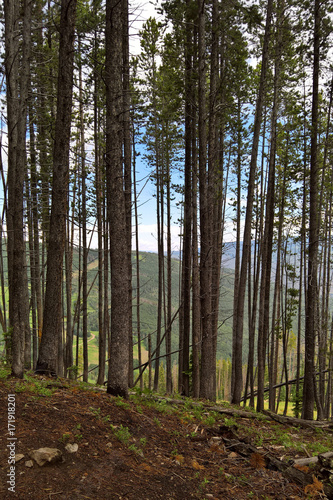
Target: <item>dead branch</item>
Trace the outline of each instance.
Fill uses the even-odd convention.
[[[274,420],[280,423],[295,426],[299,426],[301,427],[314,429],[318,428],[325,429],[333,431],[333,423],[326,421],[312,421],[296,418],[278,415],[268,410],[264,410],[261,412],[273,420]]]

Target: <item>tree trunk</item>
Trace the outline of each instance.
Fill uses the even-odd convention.
[[[242,357],[244,304],[247,274],[249,261],[251,252],[251,235],[252,217],[255,181],[255,175],[257,167],[257,160],[259,140],[265,91],[267,69],[268,67],[269,44],[273,6],[273,0],[268,0],[267,5],[266,22],[263,47],[260,79],[254,123],[253,139],[250,166],[250,172],[248,184],[248,191],[246,213],[243,241],[243,249],[239,283],[237,302],[235,310],[237,323],[234,331],[235,337],[234,346],[235,344],[233,362],[235,366],[234,370],[234,390],[232,396],[232,403],[239,404],[241,396],[242,386]]]
[[[219,86],[219,54],[218,50],[219,44],[219,9],[217,0],[213,0],[212,11],[212,32],[211,53],[210,76],[209,118],[208,131],[208,193],[209,212],[212,218],[211,225],[211,281],[211,327],[212,371],[211,376],[213,380],[215,397],[216,400],[216,363],[217,335],[220,291],[221,262],[222,252],[222,235],[223,179],[224,134],[223,119],[218,121],[218,107],[223,107],[224,96],[220,97]]]
[[[129,386],[133,388],[133,343],[132,320],[132,251],[132,194],[131,171],[131,149],[130,126],[130,80],[129,51],[129,32],[128,9],[128,0],[123,0],[123,64],[123,117],[124,139],[124,185],[125,193],[126,215],[127,242],[128,262],[128,274],[129,304],[128,317],[129,325],[128,329],[129,335]]]
[[[47,257],[47,270],[44,313],[42,339],[36,369],[36,373],[57,374],[58,370],[57,356],[59,335],[62,329],[62,285],[63,259],[66,236],[67,199],[69,176],[69,151],[71,120],[73,75],[74,44],[76,9],[76,0],[62,0],[61,7],[58,84],[57,107],[53,153],[53,170],[51,215]]]
[[[88,383],[88,335],[87,312],[88,278],[87,274],[88,270],[88,256],[87,233],[87,226],[86,175],[85,146],[85,134],[83,102],[82,79],[82,65],[80,62],[79,71],[79,100],[80,98],[79,110],[80,130],[78,131],[80,144],[79,149],[80,153],[81,173],[81,178],[82,214],[82,242],[83,248],[82,257],[82,328],[83,350],[83,381]],[[81,53],[81,44],[79,39],[78,48]]]
[[[210,219],[207,183],[207,136],[206,125],[207,117],[205,101],[206,99],[206,77],[205,52],[206,48],[205,39],[205,29],[206,15],[205,0],[198,0],[198,66],[199,64],[198,98],[199,126],[198,124],[199,147],[199,190],[200,212],[200,282],[201,304],[202,337],[201,356],[200,391],[200,397],[212,400],[216,400],[215,387],[215,380],[216,374],[212,334],[211,301],[210,284],[211,286],[211,262],[212,264]]]
[[[279,105],[280,78],[282,39],[282,18],[284,10],[283,1],[279,6],[277,34],[275,61],[274,84],[273,106],[271,120],[271,135],[269,165],[266,206],[265,222],[263,240],[262,265],[262,270],[260,294],[259,317],[258,342],[258,388],[257,411],[262,411],[264,408],[264,397],[263,393],[265,378],[265,372],[266,350],[268,337],[269,327],[270,293],[273,244],[274,215],[275,201],[275,165],[277,124],[277,120]]]
[[[318,217],[318,159],[317,142],[318,128],[319,70],[320,48],[320,27],[321,21],[320,0],[315,0],[314,9],[314,20],[315,20],[314,33],[313,85],[312,102],[311,152],[310,161],[310,195],[309,218],[309,237],[308,260],[308,274],[307,278],[308,284],[306,307],[305,336],[305,363],[302,418],[312,420],[313,418],[315,395],[314,359],[315,355],[315,342],[317,326],[316,321],[317,297],[317,271],[318,265],[317,261],[318,253],[319,224]]]
[[[186,5],[186,11],[187,21],[186,26],[185,59],[185,138],[184,187],[184,213],[183,236],[183,252],[182,267],[183,271],[182,290],[183,325],[182,362],[181,384],[180,389],[182,394],[189,396],[190,390],[189,367],[190,357],[189,357],[191,306],[191,255],[192,223],[192,142],[192,128],[191,124],[192,118],[192,89],[191,83],[192,79],[191,54],[192,47],[191,46],[191,25],[189,21],[189,1],[187,0]]]
[[[141,335],[141,326],[140,303],[140,265],[139,242],[139,225],[138,208],[138,204],[136,182],[136,156],[135,143],[135,139],[133,136],[133,184],[134,206],[135,228],[135,249],[136,261],[136,312],[137,332],[138,360],[139,366],[140,368],[142,364]],[[140,389],[143,390],[143,378],[141,375],[143,369],[139,368],[140,383]]]
[[[122,121],[123,105],[123,86],[122,82],[123,54],[122,48],[123,30],[123,18],[124,12],[122,3],[115,0],[106,0],[106,63],[105,67],[106,99],[106,167],[108,215],[110,234],[111,284],[111,340],[107,392],[116,396],[128,397],[129,344],[129,280],[128,245],[123,164],[122,156],[123,152],[123,125]]]
[[[100,122],[100,114],[97,107],[98,77],[98,71],[95,67],[94,78],[95,94],[94,98],[95,102],[94,109],[94,120],[95,170],[96,196],[97,223],[98,241],[98,314],[99,336],[98,340],[99,344],[99,364],[97,384],[102,385],[105,379],[106,343],[106,332],[103,317],[104,296],[103,295],[103,231],[102,210],[103,192],[101,176],[100,155],[99,138],[98,133]],[[97,54],[97,49],[96,34],[95,37],[95,54]]]
[[[8,206],[7,215],[8,249],[9,314],[12,331],[12,374],[17,377],[23,378],[23,373],[25,354],[25,345],[30,337],[28,290],[26,264],[26,251],[23,232],[24,228],[23,194],[26,165],[26,128],[30,69],[31,25],[31,3],[26,0],[23,3],[22,43],[22,55],[21,62],[19,57],[20,9],[20,1],[6,1],[4,2],[5,18],[5,58],[8,130]],[[31,354],[29,353],[29,366]]]

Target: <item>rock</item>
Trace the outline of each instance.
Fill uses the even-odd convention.
[[[25,462],[25,466],[29,468],[33,467],[33,462],[34,461],[30,460]]]
[[[62,457],[62,452],[58,449],[53,448],[49,448],[45,447],[47,448],[41,448],[37,450],[32,450],[29,454],[30,457],[36,461],[36,462],[39,466],[43,466],[46,464],[52,464],[61,461]]]
[[[76,453],[78,450],[78,444],[76,443],[70,444],[72,443],[68,443],[65,447],[66,450],[70,453]]]
[[[212,442],[220,442],[222,441],[222,437],[218,436],[213,436],[211,439]]]
[[[23,459],[24,457],[24,455],[22,454],[15,454],[15,463],[16,463]]]

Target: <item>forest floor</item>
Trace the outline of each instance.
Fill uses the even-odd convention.
[[[197,404],[185,399],[180,402],[145,394],[134,394],[129,401],[109,396],[105,391],[87,385],[61,380],[56,381],[31,375],[22,380],[9,378],[0,382],[0,399],[1,403],[0,422],[1,433],[0,438],[0,499],[17,498],[21,500],[96,499],[150,500],[171,498],[178,499],[289,499],[326,498],[315,470],[309,470],[313,483],[305,487],[292,481],[280,472],[268,469],[265,458],[268,454],[286,462],[290,460],[333,450],[333,437],[331,432],[284,425],[249,411],[249,418],[224,414],[208,409],[208,403]],[[46,447],[61,450],[61,461],[40,466],[29,456],[30,451]],[[253,445],[257,451],[247,456],[231,450],[230,439]],[[13,446],[17,461],[10,476],[9,463]],[[70,453],[68,444],[78,444],[77,452]],[[8,491],[10,479],[15,482],[15,492]],[[219,408],[237,409],[226,403]]]

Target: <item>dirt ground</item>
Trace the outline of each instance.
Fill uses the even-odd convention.
[[[193,409],[188,401],[181,405],[170,404],[164,400],[157,401],[148,395],[134,395],[127,401],[113,397],[100,390],[94,390],[85,386],[58,380],[56,384],[40,377],[32,377],[26,382],[10,379],[0,382],[1,411],[0,416],[0,472],[1,476],[0,499],[58,500],[63,499],[126,499],[130,500],[181,499],[274,499],[278,500],[312,498],[326,498],[320,489],[307,490],[288,480],[279,472],[266,469],[264,457],[267,452],[284,459],[307,456],[311,447],[320,438],[313,431],[301,429],[295,430],[274,422],[255,418],[247,419],[220,415],[205,410],[205,406]],[[247,458],[227,448],[222,439],[229,434],[257,445],[258,455]],[[41,467],[29,457],[29,451],[43,447],[56,448],[62,452],[62,461]],[[13,466],[15,476],[9,476],[11,449],[8,443],[14,443],[16,455],[25,455]],[[68,443],[79,445],[76,453],[70,453],[65,449]],[[277,435],[286,436],[289,446],[278,444]],[[14,479],[15,493],[9,490],[9,479]],[[332,443],[331,434],[327,439]]]

